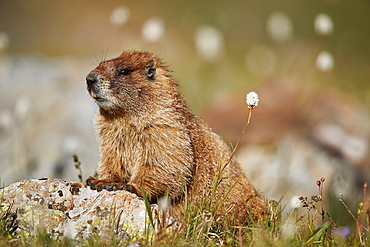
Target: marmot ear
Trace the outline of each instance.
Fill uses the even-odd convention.
[[[151,59],[145,69],[146,76],[149,80],[153,80],[156,72],[156,64],[155,60]]]

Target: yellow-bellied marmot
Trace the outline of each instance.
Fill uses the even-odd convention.
[[[117,58],[101,62],[86,78],[88,91],[95,100],[99,107],[96,115],[97,127],[100,143],[101,160],[98,170],[99,179],[90,177],[86,183],[94,189],[106,189],[110,190],[125,189],[142,196],[141,187],[152,202],[167,192],[170,203],[169,212],[176,219],[181,220],[184,207],[184,197],[186,192],[187,197],[195,206],[199,206],[203,202],[209,203],[211,199],[211,189],[215,188],[213,205],[224,200],[222,207],[218,209],[217,216],[233,216],[242,224],[264,212],[264,203],[246,177],[239,164],[233,159],[225,166],[232,153],[230,147],[199,118],[192,113],[179,91],[177,83],[171,76],[171,72],[159,57],[146,52],[124,52]],[[218,176],[218,171],[223,171]]]

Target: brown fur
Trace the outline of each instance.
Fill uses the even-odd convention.
[[[124,52],[117,58],[100,63],[87,77],[88,90],[99,106],[96,116],[97,126],[100,142],[101,161],[98,169],[99,179],[90,178],[87,183],[96,189],[125,189],[130,190],[141,196],[141,187],[148,195],[150,200],[154,201],[165,194],[168,189],[170,202],[170,214],[180,221],[184,205],[184,198],[185,192],[195,206],[199,205],[206,198],[210,200],[210,192],[220,167],[225,165],[231,154],[231,150],[226,143],[205,124],[203,120],[193,114],[189,109],[185,101],[179,92],[177,83],[172,79],[171,72],[158,57],[146,52]],[[231,192],[218,212],[218,216],[235,215],[240,223],[248,222],[251,211],[252,216],[257,216],[264,211],[264,204],[254,187],[250,184],[238,163],[233,158],[223,171],[218,180],[224,178],[217,187],[214,200],[221,200],[231,188]]]

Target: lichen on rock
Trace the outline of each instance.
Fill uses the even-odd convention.
[[[28,179],[10,185],[1,189],[0,193],[2,200],[1,202],[0,213],[7,210],[16,215],[17,233],[23,232],[32,235],[36,235],[39,229],[44,228],[48,234],[54,237],[66,236],[76,240],[87,238],[93,234],[97,234],[103,238],[112,236],[112,233],[116,233],[118,237],[128,239],[137,238],[142,237],[146,228],[147,221],[145,205],[142,199],[132,193],[125,191],[104,191],[98,192],[89,188],[78,182],[68,182],[58,179]]]

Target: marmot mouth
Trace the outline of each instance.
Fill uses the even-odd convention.
[[[96,100],[98,102],[102,102],[106,100],[103,98],[97,97],[93,97],[95,101]]]
[[[98,102],[102,102],[106,100],[105,99],[96,95],[93,91],[94,90],[89,90],[89,92],[91,96],[94,100]]]

